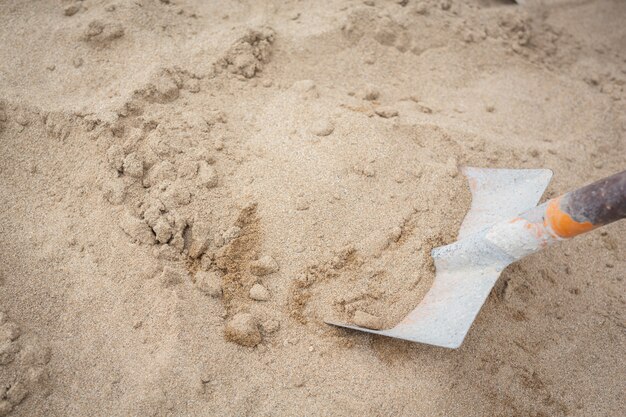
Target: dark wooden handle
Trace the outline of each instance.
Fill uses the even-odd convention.
[[[595,226],[599,226],[607,224],[626,217],[626,170],[568,193],[562,201],[561,208],[569,214],[575,220],[581,222],[588,221]]]

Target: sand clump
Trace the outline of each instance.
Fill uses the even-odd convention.
[[[310,130],[314,135],[319,136],[327,136],[331,134],[334,130],[334,125],[331,120],[325,119],[321,119],[312,123]]]
[[[204,293],[214,298],[221,297],[222,293],[221,280],[217,274],[213,272],[209,272],[201,271],[195,277],[195,283],[198,289]]]
[[[449,415],[623,415],[623,326],[624,224],[620,222],[541,252],[505,270],[460,349],[452,351],[327,326],[327,320],[380,329],[393,327],[412,310],[432,285],[435,275],[431,249],[454,242],[472,197],[460,167],[550,168],[556,174],[543,199],[624,169],[625,102],[623,3],[612,0],[591,2],[527,0],[524,5],[492,0],[448,1],[264,2],[258,4],[190,1],[88,2],[9,2],[0,14],[0,74],[0,236],[0,415],[279,415]]]
[[[264,28],[260,29],[249,29],[246,34],[233,44],[220,61],[221,66],[234,74],[240,75],[246,78],[252,78],[263,69],[264,64],[268,62],[271,56],[272,45],[274,41],[274,31],[270,28]]]
[[[262,338],[257,321],[250,313],[238,313],[226,324],[225,331],[225,337],[229,340],[243,346],[249,347],[253,347],[257,345],[261,342]]]
[[[392,107],[388,106],[383,106],[376,108],[375,113],[376,111],[376,114],[383,118],[387,118],[386,119],[398,116],[398,110]]]
[[[251,299],[258,301],[266,301],[270,300],[271,296],[270,292],[262,285],[258,283],[255,283],[250,290],[249,294]]]
[[[369,314],[369,313],[358,310],[355,312],[352,320],[355,325],[374,330],[379,330],[383,328],[383,323],[380,317]]]
[[[0,311],[0,368],[2,375],[13,376],[9,380],[4,380],[0,386],[0,415],[5,416],[17,409],[28,396],[50,396],[49,376],[47,366],[51,358],[50,350],[30,335],[24,335],[18,324],[11,320],[6,313]]]
[[[279,270],[279,265],[270,255],[265,255],[257,260],[253,261],[250,265],[250,272],[254,275],[259,276],[263,276],[275,273]]]
[[[359,96],[363,99],[365,100],[372,101],[377,100],[380,96],[380,92],[376,87],[372,86],[367,86],[359,92]]]
[[[103,47],[108,47],[110,43],[124,35],[124,27],[118,22],[113,22],[98,20],[93,20],[88,24],[82,39],[89,43]],[[64,9],[67,15],[68,9]]]

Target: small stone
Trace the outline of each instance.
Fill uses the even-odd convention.
[[[358,309],[354,314],[352,322],[358,326],[370,329],[377,330],[382,329],[383,325],[381,318],[362,311]]]
[[[123,163],[123,172],[134,178],[143,178],[143,161],[138,157],[136,153],[133,152],[126,156]]]
[[[180,271],[176,269],[166,266],[163,271],[160,277],[161,284],[165,287],[171,287],[180,284],[184,281],[184,274]]]
[[[64,15],[67,16],[72,16],[77,13],[80,9],[80,5],[78,4],[73,4],[66,6],[64,9]]]
[[[485,108],[486,111],[490,113],[493,113],[495,110],[495,106],[491,105],[487,105]]]
[[[276,272],[279,270],[279,266],[275,260],[269,255],[264,255],[259,259],[252,262],[250,266],[250,270],[253,275],[259,276],[263,276],[271,274]]]
[[[259,344],[262,340],[262,338],[257,321],[250,313],[237,313],[227,324],[225,330],[225,335],[226,339],[243,346],[249,347],[253,347]]]
[[[386,118],[396,117],[399,114],[397,110],[391,107],[387,106],[382,106],[375,109],[375,113],[381,117]]]
[[[78,68],[82,66],[84,62],[83,58],[79,57],[74,57],[72,61],[72,65],[76,68]]]
[[[310,127],[310,132],[317,136],[327,136],[331,134],[334,130],[334,124],[330,120],[325,118],[314,121]]]
[[[196,274],[195,279],[195,284],[198,289],[202,292],[214,298],[218,298],[222,296],[222,289],[221,280],[217,273],[211,271],[209,272],[201,271]]]
[[[269,292],[263,285],[257,283],[252,286],[252,287],[249,292],[249,295],[251,299],[258,301],[268,301],[271,297],[270,293]]]
[[[218,184],[218,176],[216,170],[210,165],[204,161],[199,162],[198,177],[198,181],[200,186],[208,188],[215,188]]]

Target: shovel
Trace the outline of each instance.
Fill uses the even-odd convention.
[[[559,241],[565,240],[626,217],[626,170],[555,198],[536,206],[552,176],[552,171],[545,169],[490,169],[466,167],[461,170],[468,179],[472,195],[471,207],[462,224],[456,242],[431,250],[436,270],[434,283],[419,305],[394,327],[387,330],[376,330],[345,324],[327,321],[328,324],[395,338],[449,348],[459,347],[500,274],[508,265]]]

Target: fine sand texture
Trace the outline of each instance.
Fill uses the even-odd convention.
[[[455,351],[338,329],[323,323],[327,319],[390,328],[415,307],[434,281],[431,249],[453,242],[472,198],[460,167],[551,168],[555,175],[542,200],[626,169],[626,3],[622,0],[451,0],[223,1],[177,0],[0,1],[0,416],[618,416],[626,414],[626,222],[619,222],[549,248],[505,269],[461,347]]]

